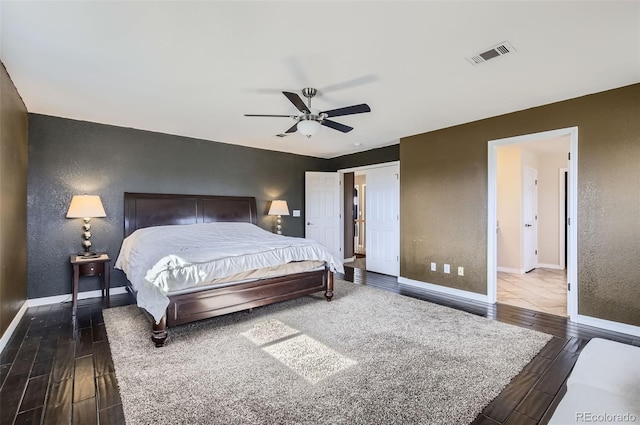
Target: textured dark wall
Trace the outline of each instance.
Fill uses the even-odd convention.
[[[395,161],[400,160],[400,145],[398,144],[388,146],[357,153],[336,157],[329,160],[331,169],[335,171],[338,170],[362,166],[371,165]]]
[[[487,141],[574,126],[578,126],[578,280],[579,314],[640,326],[640,210],[640,83],[621,88],[402,139],[400,144],[401,178],[401,276],[486,295],[487,157]],[[426,258],[465,266],[465,277],[429,272]]]
[[[1,337],[27,298],[27,250],[25,242],[27,237],[27,163],[28,117],[26,108],[3,64],[0,63],[0,203],[1,207],[0,222],[0,334]]]
[[[327,171],[328,160],[131,129],[41,115],[31,114],[29,120],[28,253],[28,298],[67,294],[71,291],[71,271],[67,256],[80,250],[82,219],[65,219],[71,197],[76,194],[95,194],[101,197],[107,217],[92,219],[93,249],[108,252],[115,262],[123,236],[123,192],[147,192],[253,196],[257,198],[259,214],[264,214],[258,222],[261,227],[271,230],[273,217],[266,216],[268,202],[274,199],[287,199],[290,210],[299,209],[304,213],[304,171]],[[304,217],[283,217],[284,234],[294,236],[304,236]],[[81,292],[100,288],[97,279],[81,278]],[[123,272],[113,271],[111,286],[124,286],[125,280]]]

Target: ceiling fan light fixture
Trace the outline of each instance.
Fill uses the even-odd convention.
[[[319,131],[321,126],[320,122],[313,120],[305,119],[298,122],[297,126],[297,130],[308,138],[314,135]]]

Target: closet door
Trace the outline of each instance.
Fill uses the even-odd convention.
[[[399,165],[384,167],[367,170],[366,175],[367,186],[366,207],[366,244],[367,248],[366,261],[367,270],[394,276],[399,276]]]

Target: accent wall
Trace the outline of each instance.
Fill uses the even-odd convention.
[[[29,147],[28,246],[29,256],[28,279],[28,298],[35,298],[71,293],[71,269],[68,257],[82,249],[82,219],[65,218],[72,196],[79,194],[100,195],[107,217],[92,219],[92,249],[109,253],[114,265],[123,237],[123,192],[141,192],[255,196],[258,204],[259,225],[270,231],[274,223],[274,217],[266,216],[270,200],[286,199],[290,209],[304,210],[304,171],[328,171],[329,160],[132,129],[42,115],[29,114]],[[283,233],[292,236],[304,236],[304,217],[283,216]],[[83,277],[80,283],[80,292],[99,289],[98,279]],[[125,275],[115,269],[111,274],[111,287],[125,286]]]

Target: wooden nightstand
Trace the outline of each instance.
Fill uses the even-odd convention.
[[[76,255],[71,255],[70,260],[73,270],[73,299],[72,312],[74,317],[76,315],[77,303],[77,298],[79,286],[79,278],[83,276],[101,276],[102,292],[102,297],[104,298],[106,292],[106,306],[109,307],[110,270],[109,265],[108,264],[111,260],[107,254],[101,254],[97,257],[93,258],[86,258]]]

